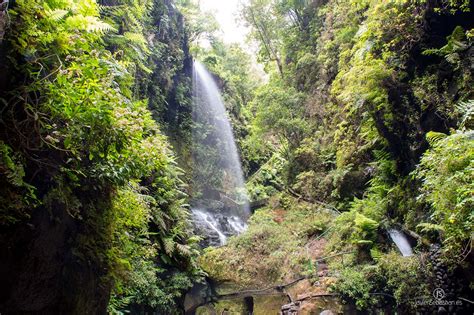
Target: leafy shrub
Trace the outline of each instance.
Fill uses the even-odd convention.
[[[341,270],[340,271],[337,282],[332,286],[332,290],[336,291],[351,299],[355,301],[357,308],[361,310],[363,309],[367,309],[376,302],[375,297],[370,295],[373,289],[373,284],[367,276],[367,274],[363,269],[359,271],[354,268],[347,267]]]
[[[398,304],[408,307],[412,307],[411,300],[424,296],[429,295],[430,291],[428,289],[430,270],[429,265],[423,263],[420,256],[403,257],[397,252],[393,251],[381,256],[378,262],[378,275],[384,279],[378,281],[379,290],[394,296]]]
[[[473,135],[471,131],[458,132],[448,136],[432,133],[428,134],[432,147],[423,156],[415,175],[422,180],[422,192],[421,199],[431,204],[432,208],[430,223],[437,224],[442,235],[443,249],[448,260],[454,262],[464,259],[464,251],[471,241],[474,230],[474,215],[472,210],[474,206],[474,198],[472,192],[474,188],[474,174],[473,170],[474,164],[474,143],[472,139]]]

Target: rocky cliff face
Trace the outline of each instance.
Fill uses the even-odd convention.
[[[91,229],[86,222],[71,217],[65,204],[56,204],[51,207],[51,211],[43,207],[36,208],[31,218],[26,221],[2,230],[0,237],[0,246],[2,259],[0,263],[0,277],[3,284],[0,290],[0,310],[6,314],[106,314],[106,309],[110,292],[111,283],[105,278],[107,271],[104,264],[99,264],[90,257],[83,257],[88,254],[84,242],[85,238],[92,242],[101,242],[101,236]],[[88,201],[95,203],[100,196],[95,196]]]

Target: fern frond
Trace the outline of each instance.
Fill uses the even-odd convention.
[[[79,14],[77,15],[71,16],[66,19],[66,26],[73,29],[86,31],[89,32],[96,32],[103,33],[117,30],[109,24],[102,21],[98,18],[93,16],[84,16]]]
[[[429,56],[442,56],[443,54],[440,49],[433,48],[435,49],[427,49],[422,52],[422,55]]]
[[[443,133],[431,131],[426,134],[426,139],[431,146],[436,146],[437,143],[447,137],[447,135]]]
[[[52,20],[54,21],[58,21],[63,19],[69,12],[68,10],[56,9],[54,10],[47,10],[46,13],[47,17]]]
[[[102,21],[96,17],[88,16],[87,19],[89,23],[88,24],[86,30],[89,32],[97,32],[101,33],[110,32],[116,32],[117,30],[111,25]]]
[[[470,100],[462,102],[461,102],[456,105],[456,108],[458,112],[462,115],[462,118],[460,124],[460,128],[462,129],[467,127],[471,127],[474,119],[474,100]]]
[[[135,30],[140,29],[141,31],[142,25],[142,24],[139,18],[134,14],[130,11],[127,11],[127,15],[126,13],[128,28],[131,29]]]
[[[153,73],[153,70],[149,68],[142,63],[139,63],[138,65],[141,70],[147,74],[149,74]]]
[[[125,32],[123,35],[124,37],[132,43],[139,45],[146,45],[147,42],[145,38],[142,33]]]
[[[176,243],[175,242],[172,238],[164,238],[163,241],[164,249],[166,253],[167,254],[169,255],[173,253],[174,252]]]
[[[441,225],[429,223],[421,223],[416,226],[416,227],[420,232],[425,233],[434,232],[432,231],[439,232],[443,232],[444,230],[444,229]]]
[[[158,212],[157,214],[156,212],[153,218],[153,222],[159,227],[163,230],[167,230],[167,226],[165,220],[165,218],[162,212]]]
[[[468,48],[469,47],[467,43],[463,41],[454,40],[451,42],[454,51],[462,51]]]
[[[124,4],[119,4],[109,5],[99,4],[98,7],[100,13],[106,12],[109,11],[114,11],[121,10],[126,8],[128,7]]]
[[[384,150],[374,150],[373,153],[377,161],[378,160],[391,160],[391,156],[390,153]]]
[[[454,52],[446,55],[445,58],[448,62],[452,64],[456,64],[460,61],[460,57],[458,53]]]
[[[188,245],[184,245],[182,244],[176,243],[176,248],[179,253],[183,256],[187,257],[191,256],[191,251],[189,246]]]

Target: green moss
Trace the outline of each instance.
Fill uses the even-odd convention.
[[[320,234],[326,230],[328,222],[331,220],[332,214],[318,207],[295,203],[294,199],[287,197],[292,202],[288,210],[277,208],[273,209],[267,208],[256,211],[249,221],[249,227],[247,231],[235,238],[231,238],[228,244],[224,247],[207,249],[199,259],[200,265],[213,279],[222,282],[231,281],[242,287],[269,285],[296,278],[299,273],[306,271],[309,253],[302,247],[308,240]]]

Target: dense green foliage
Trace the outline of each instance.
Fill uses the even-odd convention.
[[[1,225],[10,229],[28,223],[29,218],[48,214],[60,220],[62,210],[75,220],[80,230],[67,239],[74,254],[82,263],[99,267],[102,286],[112,288],[111,312],[121,312],[130,304],[153,308],[166,312],[179,312],[177,302],[199,272],[194,262],[196,254],[191,236],[181,179],[182,172],[177,165],[169,144],[147,106],[148,86],[153,84],[155,93],[161,83],[158,78],[173,75],[173,68],[165,73],[155,73],[157,62],[166,59],[170,42],[163,41],[164,32],[178,32],[178,24],[167,26],[157,22],[165,20],[171,23],[170,7],[163,1],[117,1],[100,6],[93,0],[17,1],[10,10],[11,24],[4,49],[9,56],[11,83],[2,93],[2,112],[1,167],[2,176],[1,207]],[[149,107],[155,110],[157,100],[153,99]],[[74,305],[77,312],[89,312]]]
[[[432,292],[434,288],[455,287],[466,297],[473,292],[474,185],[473,102],[474,3],[468,0],[405,1],[357,0],[250,0],[241,6],[240,18],[250,29],[249,38],[256,46],[256,57],[237,44],[229,44],[219,37],[217,21],[210,13],[200,12],[198,1],[187,0],[15,0],[8,8],[8,24],[0,14],[0,34],[9,26],[0,45],[0,243],[3,259],[0,276],[11,289],[0,301],[0,311],[30,311],[14,305],[20,297],[26,306],[37,305],[37,312],[90,314],[108,311],[115,314],[134,312],[181,313],[185,292],[206,275],[218,283],[231,282],[238,287],[263,287],[306,277],[309,284],[337,292],[364,311],[389,304],[408,314],[419,310],[412,299]],[[226,246],[200,251],[190,223],[187,193],[198,198],[209,186],[226,196],[225,170],[217,149],[193,140],[211,139],[214,131],[192,121],[192,55],[206,65],[221,90],[242,161],[251,202],[267,204],[252,215],[247,232],[231,238]],[[406,233],[414,248],[414,256],[400,257],[387,231],[394,228]],[[51,297],[43,291],[35,297],[38,285],[51,288]],[[439,269],[449,270],[450,279],[440,276]],[[432,257],[439,243],[439,256]],[[263,64],[264,74],[255,62]]]
[[[442,246],[441,261],[454,272],[466,275],[472,266],[473,189],[472,100],[474,96],[471,52],[473,48],[472,1],[305,1],[290,1],[254,0],[243,6],[242,17],[251,28],[250,38],[259,45],[259,57],[269,75],[269,82],[260,86],[249,104],[249,134],[243,142],[250,148],[243,159],[255,166],[249,171],[248,189],[253,200],[263,199],[282,191],[311,203],[335,207],[343,212],[329,226],[327,253],[354,251],[343,260],[337,258],[329,264],[338,280],[333,289],[357,302],[358,308],[367,309],[393,298],[404,311],[414,311],[409,297],[426,294],[438,284],[430,268],[422,266],[422,254],[405,260],[392,252],[386,229],[394,226],[418,235],[418,252],[429,249],[423,244],[440,242]],[[252,226],[247,234],[232,242],[229,249],[207,253],[208,257],[227,257],[228,263],[245,256],[246,250],[235,245],[254,234]],[[269,229],[273,224],[263,222],[258,229]],[[300,207],[294,202],[287,210]],[[285,243],[276,235],[270,238]],[[373,297],[372,292],[384,293]]]
[[[473,211],[474,207],[473,191],[474,187],[473,169],[474,155],[474,145],[471,132],[464,133],[460,132],[448,136],[441,134],[428,134],[433,147],[425,153],[421,161],[417,174],[423,181],[421,198],[431,204],[433,210],[431,214],[431,223],[422,223],[417,226],[423,233],[436,232],[440,233],[446,255],[455,264],[461,262],[469,255],[470,239],[474,231]]]

